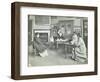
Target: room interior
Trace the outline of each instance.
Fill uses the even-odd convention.
[[[87,40],[88,34],[87,36],[88,29],[87,31],[88,25],[88,21],[86,17],[77,17],[61,16],[54,16],[38,15],[29,15],[28,18],[28,45],[29,47],[32,46],[32,42],[34,41],[34,37],[35,33],[39,33],[41,40],[47,47],[49,55],[48,57],[42,58],[38,56],[34,56],[34,53],[29,54],[29,66],[40,66],[57,65],[66,65],[81,64],[81,62],[74,61],[69,58],[72,54],[72,48],[71,46],[67,46],[65,50],[65,46],[63,44],[59,44],[56,46],[58,46],[56,49],[54,44],[53,41],[51,41],[51,37],[52,37],[54,32],[54,28],[55,26],[58,31],[63,25],[64,31],[64,35],[63,35],[65,39],[70,39],[72,35],[73,32],[76,32],[81,34],[82,38],[83,38],[87,48],[88,43],[87,45]],[[29,51],[29,52],[33,52],[34,51],[30,51],[31,50],[33,49],[30,49]],[[51,61],[54,60],[53,62]],[[67,58],[66,56],[67,54]],[[58,57],[58,61],[57,59]],[[56,62],[55,60],[56,58]],[[55,65],[54,63],[55,61]],[[53,54],[55,55],[52,55]],[[45,62],[46,61],[48,62]],[[33,63],[34,62],[36,63]]]

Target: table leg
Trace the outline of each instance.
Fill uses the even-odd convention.
[[[56,41],[56,46],[58,49],[58,43]]]
[[[64,46],[65,58],[67,58],[67,46],[65,44]]]

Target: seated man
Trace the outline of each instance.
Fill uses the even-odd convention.
[[[57,37],[61,40],[65,38],[63,37],[65,32],[65,28],[62,26],[58,31],[58,33],[59,37]]]

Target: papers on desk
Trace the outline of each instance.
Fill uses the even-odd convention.
[[[55,41],[59,41],[64,42],[68,40],[66,39],[58,39]]]

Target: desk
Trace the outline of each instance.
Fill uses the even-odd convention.
[[[65,58],[67,58],[67,54],[72,53],[72,51],[73,47],[75,51],[75,46],[67,42],[63,41],[57,41],[57,49],[59,46],[59,44],[64,45],[64,48]]]
[[[65,54],[65,58],[67,58],[67,56],[68,52],[65,51],[69,51],[68,49],[70,49],[70,54],[71,52],[71,54],[75,54],[75,46],[71,44],[67,43],[63,43],[65,44],[65,50],[64,48]],[[73,49],[73,53],[72,52]]]

